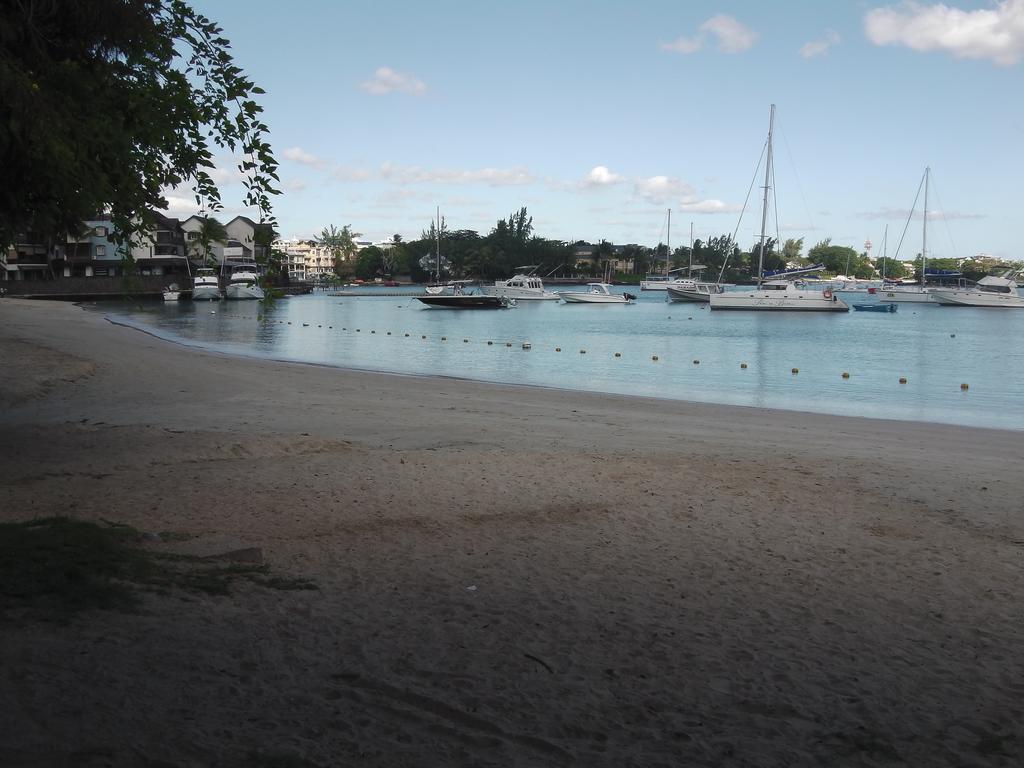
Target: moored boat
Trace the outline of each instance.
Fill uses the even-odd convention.
[[[733,291],[712,294],[709,298],[710,309],[717,310],[791,311],[847,312],[850,308],[829,288],[822,290],[807,290],[805,284],[791,279],[797,275],[822,270],[822,264],[812,267],[768,273],[764,272],[764,262],[767,220],[769,207],[769,193],[772,188],[773,172],[772,166],[773,132],[775,107],[772,103],[765,158],[765,177],[760,239],[757,285],[753,290]],[[771,279],[765,281],[766,273]]]
[[[897,304],[889,303],[857,303],[852,305],[853,309],[856,311],[863,311],[889,313],[896,312],[898,308]]]
[[[452,309],[503,309],[515,306],[515,300],[502,297],[490,296],[482,294],[461,294],[416,296],[416,299],[430,307]]]
[[[226,298],[232,300],[260,300],[264,298],[264,293],[259,284],[259,278],[254,265],[237,266],[230,277],[226,290]]]
[[[566,303],[616,304],[627,304],[635,301],[635,295],[627,293],[613,293],[609,290],[611,286],[606,283],[589,283],[587,291],[572,292],[568,291],[558,292],[559,297]]]
[[[709,303],[711,295],[724,292],[724,288],[720,284],[688,279],[669,284],[667,288],[668,300],[675,302],[696,302]]]
[[[532,273],[520,272],[508,280],[495,282],[492,286],[480,286],[483,293],[490,296],[501,297],[518,300],[559,300],[559,295],[555,292],[546,290],[540,277]],[[526,269],[529,267],[521,267],[518,269]]]
[[[196,272],[193,281],[192,300],[219,300],[223,298],[219,285],[219,279],[213,269],[209,268],[199,268]]]
[[[1024,308],[1024,299],[1019,292],[1019,287],[1012,270],[999,276],[988,276],[981,278],[973,289],[967,288],[944,289],[938,288],[932,290],[932,299],[940,305],[997,308]]]

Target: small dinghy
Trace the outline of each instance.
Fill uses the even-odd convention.
[[[856,303],[852,305],[855,311],[885,312],[896,312],[898,308],[898,305],[893,303]]]

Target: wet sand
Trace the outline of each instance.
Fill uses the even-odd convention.
[[[2,299],[0,308],[0,520],[66,514],[192,537],[158,545],[201,556],[257,546],[276,575],[311,579],[320,589],[295,593],[241,585],[230,596],[150,595],[139,614],[91,611],[64,627],[44,622],[6,622],[0,635],[0,764],[33,766],[377,765],[381,766],[1018,765],[1024,739],[1024,433],[872,420],[357,372],[231,357],[176,346],[70,305]]]

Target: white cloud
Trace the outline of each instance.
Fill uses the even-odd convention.
[[[660,205],[670,205],[674,210],[691,213],[706,214],[734,213],[742,210],[740,206],[715,199],[701,199],[691,185],[681,180],[665,176],[654,176],[645,178],[636,179],[634,183],[634,194],[648,203]]]
[[[716,15],[702,24],[700,28],[702,32],[708,32],[717,38],[717,46],[720,51],[727,53],[736,53],[749,49],[753,44],[758,34],[736,20],[734,17],[726,15]]]
[[[199,209],[194,197],[185,197],[173,195],[165,195],[168,205],[164,212],[169,216],[179,218],[186,218],[197,213]]]
[[[282,182],[281,187],[283,191],[290,192],[301,192],[308,188],[308,184],[304,181],[296,179],[292,179]]]
[[[691,54],[700,50],[703,46],[703,40],[702,36],[692,38],[680,37],[669,43],[661,43],[659,47],[663,50],[675,52],[683,54]]]
[[[751,48],[758,34],[729,15],[719,14],[708,19],[701,24],[695,37],[680,37],[670,43],[663,43],[659,46],[664,50],[685,54],[692,54],[702,49],[708,37],[714,38],[718,50],[725,53],[738,53]]]
[[[691,197],[695,191],[690,185],[680,180],[660,175],[651,177],[637,179],[634,183],[634,190],[635,194],[648,202],[656,204],[664,204],[683,197]]]
[[[243,174],[237,167],[231,168],[224,168],[220,166],[206,169],[213,182],[219,186],[241,181],[245,178]]]
[[[343,166],[339,166],[331,171],[330,178],[338,181],[351,182],[360,182],[367,181],[373,178],[373,172],[363,169],[351,168]]]
[[[605,166],[595,166],[587,175],[583,182],[583,186],[588,187],[596,187],[614,185],[624,182],[627,179],[617,174],[613,173]]]
[[[318,167],[323,165],[323,161],[299,147],[292,147],[282,150],[282,156],[283,158],[296,163],[313,167]]]
[[[466,169],[430,169],[417,166],[396,166],[386,162],[379,170],[382,178],[401,184],[430,183],[451,184],[485,184],[492,187],[522,185],[531,183],[536,180],[525,168],[500,169],[496,168]]]
[[[908,209],[888,208],[883,208],[877,210],[857,213],[858,217],[872,220],[877,219],[901,221],[910,218],[920,221],[922,217],[922,212],[917,210],[913,211],[913,216]],[[986,214],[968,213],[953,211],[928,210],[928,221],[951,220],[970,220],[986,218]]]
[[[825,32],[824,38],[805,43],[800,49],[800,55],[805,58],[813,58],[824,55],[829,49],[840,42],[840,37],[838,33],[830,29]]]
[[[401,93],[415,95],[422,95],[426,90],[426,84],[412,75],[395,71],[388,67],[379,67],[372,78],[359,84],[359,88],[372,95],[384,95],[392,93]]]
[[[729,204],[717,199],[709,199],[690,202],[683,202],[680,206],[680,210],[693,213],[714,214],[735,213],[741,211],[741,206],[734,204]]]
[[[902,2],[895,6],[872,9],[864,16],[864,27],[867,38],[876,45],[902,45],[917,51],[944,51],[958,58],[987,59],[1001,66],[1009,66],[1016,63],[1024,54],[1024,0],[999,0],[990,8],[967,11],[941,4],[923,5],[916,2]]]

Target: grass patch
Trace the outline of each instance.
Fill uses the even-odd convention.
[[[272,589],[316,589],[316,585],[306,580],[272,576],[265,564],[224,563],[194,556],[158,552],[139,546],[140,533],[129,526],[112,523],[100,524],[62,517],[55,517],[26,522],[0,524],[0,616],[16,610],[29,616],[64,621],[77,612],[97,608],[129,611],[138,607],[143,591],[168,593],[175,589],[195,593],[227,595],[233,583],[241,579]]]

